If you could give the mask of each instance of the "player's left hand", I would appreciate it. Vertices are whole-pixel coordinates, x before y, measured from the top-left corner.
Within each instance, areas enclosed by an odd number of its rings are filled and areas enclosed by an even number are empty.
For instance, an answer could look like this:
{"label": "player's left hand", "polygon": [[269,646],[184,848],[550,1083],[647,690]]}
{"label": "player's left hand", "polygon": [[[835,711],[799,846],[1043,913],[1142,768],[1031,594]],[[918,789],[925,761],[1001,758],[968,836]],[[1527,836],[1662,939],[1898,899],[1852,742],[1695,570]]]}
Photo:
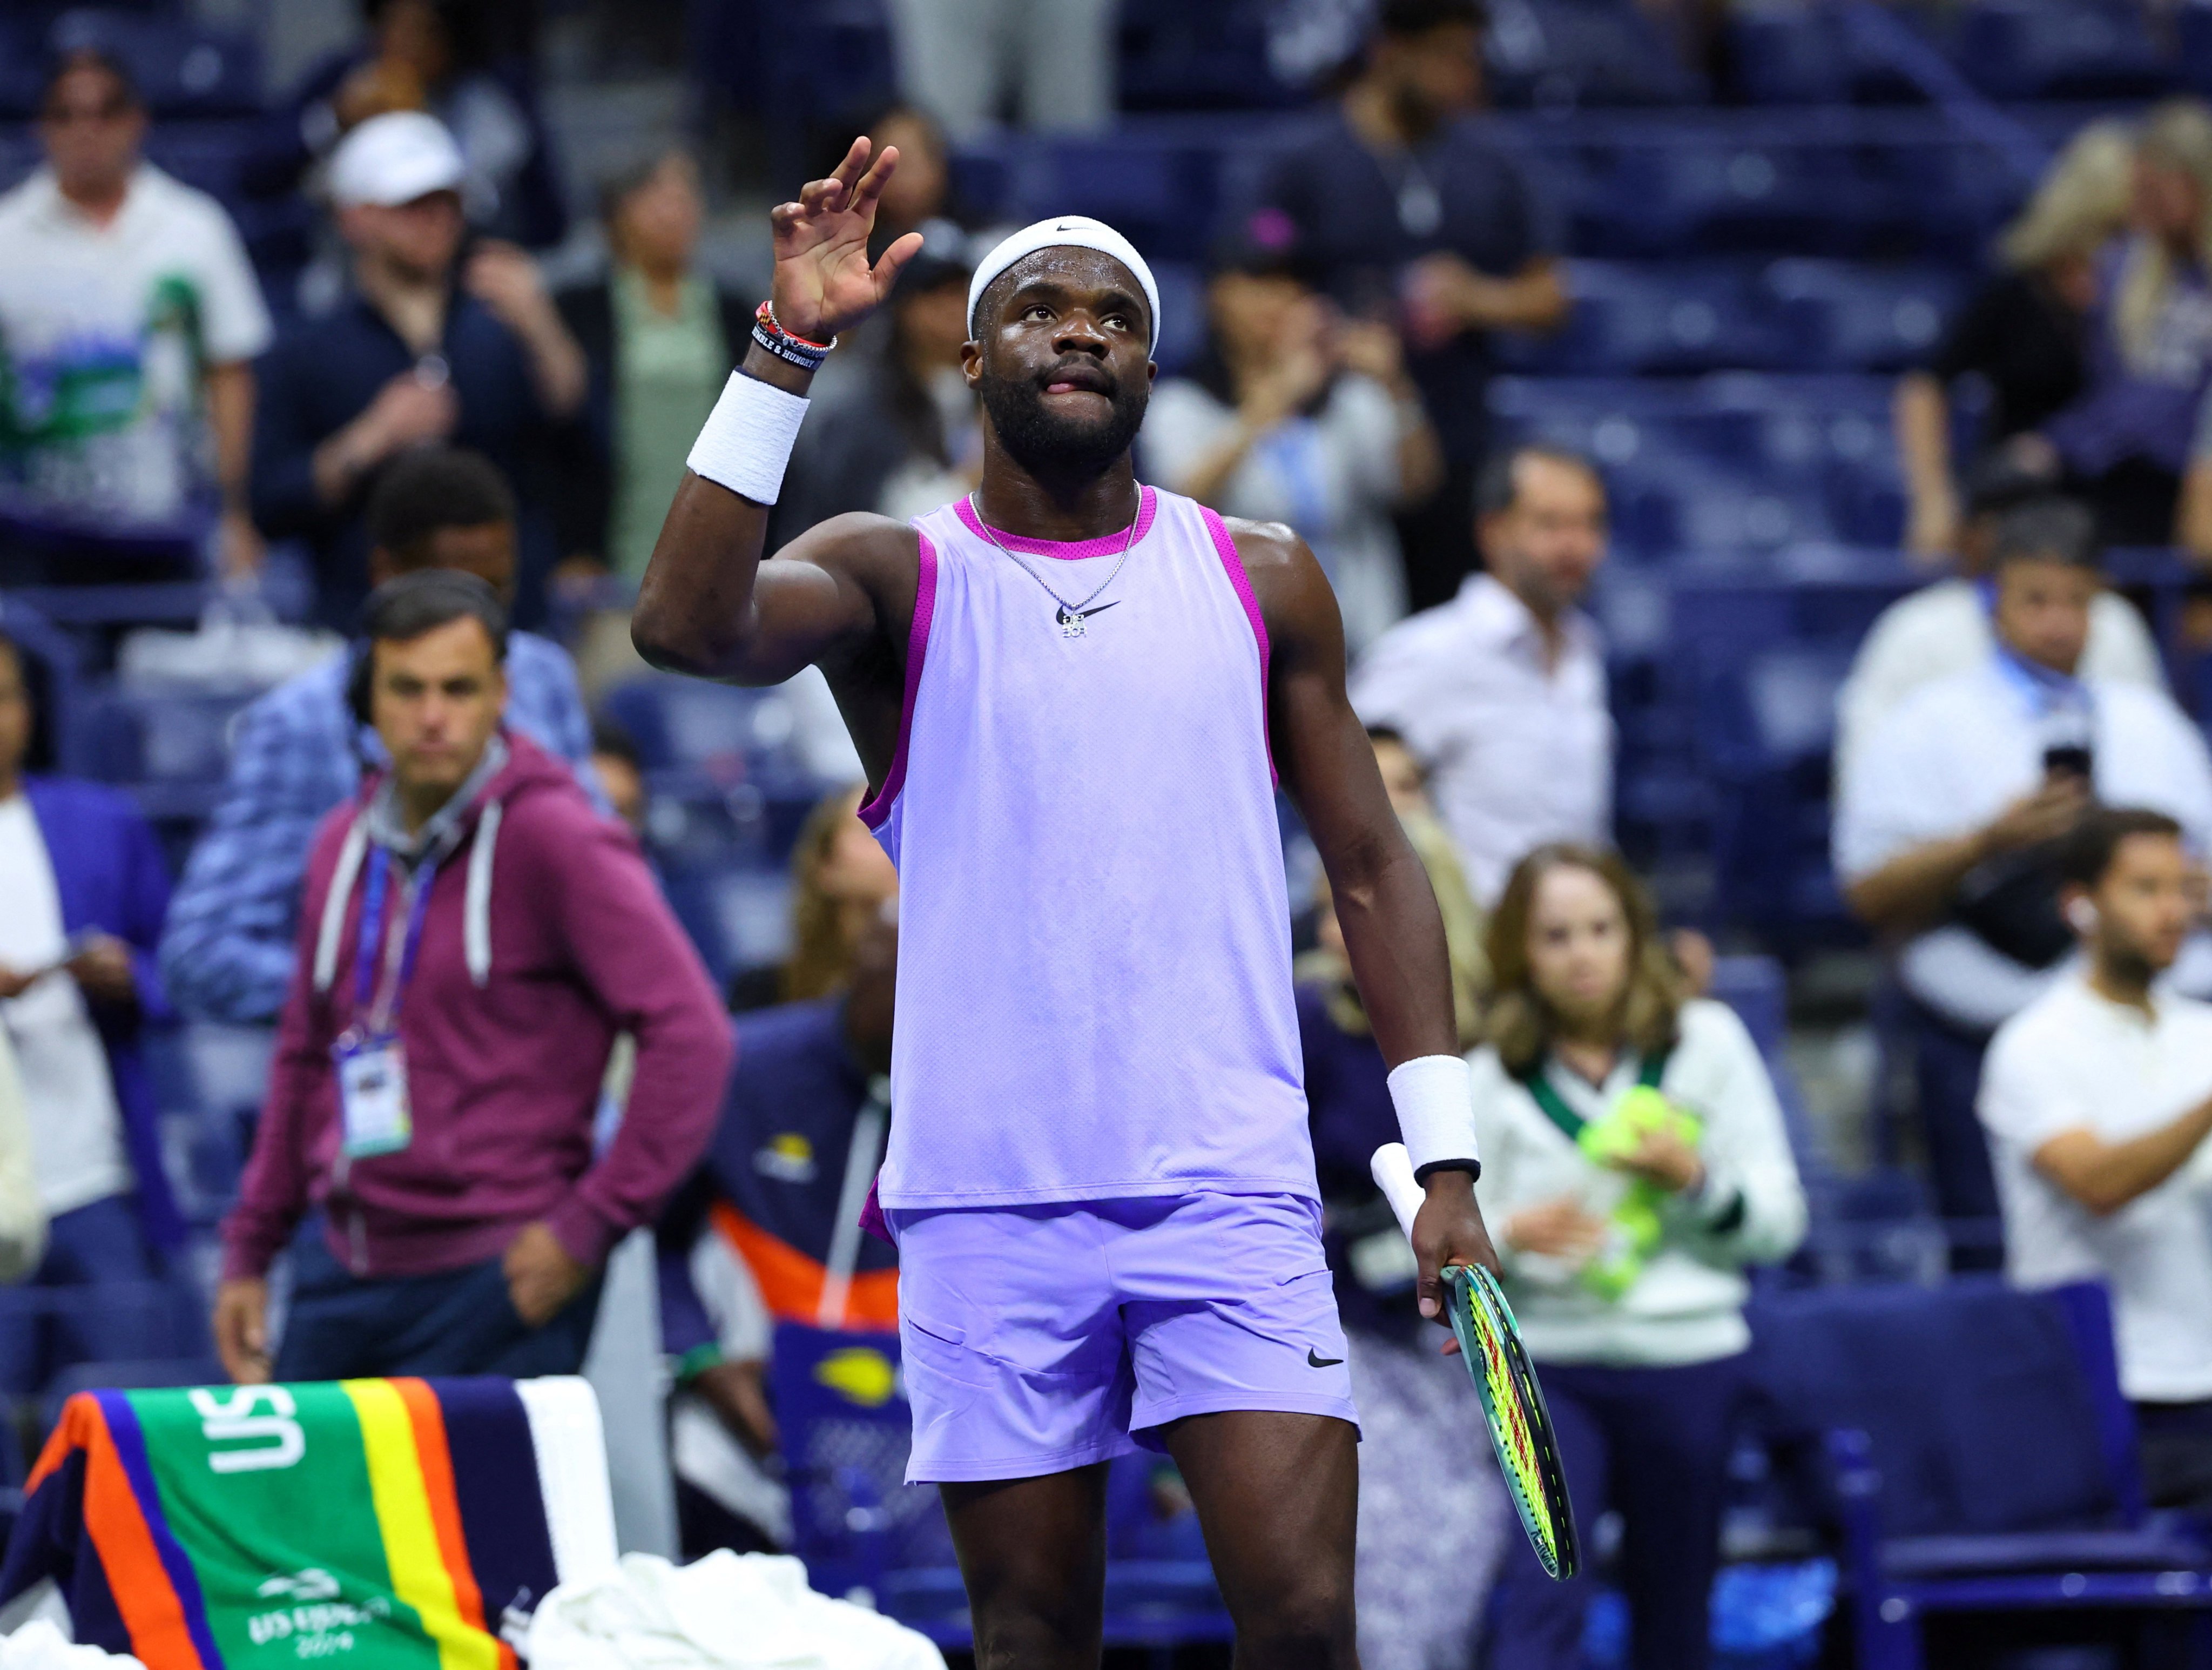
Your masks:
{"label": "player's left hand", "polygon": [[[1419,1268],[1417,1287],[1421,1315],[1442,1322],[1445,1317],[1446,1290],[1441,1272],[1447,1265],[1480,1266],[1497,1273],[1500,1264],[1474,1197],[1473,1177],[1462,1170],[1432,1172],[1425,1186],[1425,1199],[1415,1218],[1411,1239]],[[1447,1353],[1456,1349],[1455,1339],[1446,1346]]]}
{"label": "player's left hand", "polygon": [[867,249],[878,199],[896,167],[897,149],[885,145],[878,152],[867,137],[860,137],[830,178],[807,183],[797,201],[780,204],[770,212],[775,263],[771,284],[775,316],[784,329],[806,339],[824,343],[862,320],[888,297],[899,270],[922,246],[921,234],[909,232],[894,241],[872,267]]}

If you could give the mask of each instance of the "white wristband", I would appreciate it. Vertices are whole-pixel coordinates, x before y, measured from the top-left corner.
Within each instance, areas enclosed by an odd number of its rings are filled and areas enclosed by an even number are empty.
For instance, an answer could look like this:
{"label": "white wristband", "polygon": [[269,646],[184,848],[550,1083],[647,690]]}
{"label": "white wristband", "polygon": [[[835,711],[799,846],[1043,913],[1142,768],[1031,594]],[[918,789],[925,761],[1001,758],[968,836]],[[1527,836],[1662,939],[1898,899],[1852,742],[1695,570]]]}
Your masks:
{"label": "white wristband", "polygon": [[732,372],[686,459],[690,471],[761,505],[775,505],[798,433],[810,404],[808,399],[739,372]]}
{"label": "white wristband", "polygon": [[1471,1069],[1465,1060],[1456,1055],[1431,1055],[1406,1061],[1389,1073],[1387,1084],[1415,1176],[1425,1180],[1427,1170],[1444,1164],[1480,1167],[1474,1120]]}

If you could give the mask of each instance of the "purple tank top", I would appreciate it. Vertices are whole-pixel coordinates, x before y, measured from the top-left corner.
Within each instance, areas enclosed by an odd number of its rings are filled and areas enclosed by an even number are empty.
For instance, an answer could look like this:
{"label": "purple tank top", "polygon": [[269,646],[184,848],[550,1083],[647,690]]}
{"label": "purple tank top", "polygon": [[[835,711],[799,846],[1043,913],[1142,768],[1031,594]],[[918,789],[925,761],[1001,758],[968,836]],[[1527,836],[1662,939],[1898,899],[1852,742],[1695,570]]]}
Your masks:
{"label": "purple tank top", "polygon": [[[1066,635],[1053,595],[986,535],[967,501],[917,519],[921,562],[897,753],[881,790],[861,812],[902,873],[891,1131],[879,1192],[887,1207],[923,1208],[1215,1192],[1316,1193],[1291,965],[1289,913],[1265,717],[1267,634],[1247,578],[1221,519],[1192,501],[1146,487],[1127,566],[1089,610],[1081,636]],[[1079,603],[1108,578],[1123,536],[1070,544],[1000,535],[1063,598]]]}

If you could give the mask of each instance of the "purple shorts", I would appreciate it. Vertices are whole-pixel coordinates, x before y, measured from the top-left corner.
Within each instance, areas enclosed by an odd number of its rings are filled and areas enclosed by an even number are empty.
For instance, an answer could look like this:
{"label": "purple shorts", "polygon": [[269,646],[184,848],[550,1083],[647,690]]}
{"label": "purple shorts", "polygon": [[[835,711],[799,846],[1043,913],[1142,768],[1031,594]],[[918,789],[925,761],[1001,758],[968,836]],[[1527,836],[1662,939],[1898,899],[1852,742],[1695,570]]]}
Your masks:
{"label": "purple shorts", "polygon": [[1188,1415],[1240,1410],[1297,1412],[1356,1421],[1345,1345],[1321,1240],[1319,1205],[1297,1195],[1198,1194],[1001,1208],[890,1211],[900,1254],[900,1310],[904,1382],[915,1418],[908,1482],[987,1480],[1046,1475],[1159,1445],[1152,1430]]}

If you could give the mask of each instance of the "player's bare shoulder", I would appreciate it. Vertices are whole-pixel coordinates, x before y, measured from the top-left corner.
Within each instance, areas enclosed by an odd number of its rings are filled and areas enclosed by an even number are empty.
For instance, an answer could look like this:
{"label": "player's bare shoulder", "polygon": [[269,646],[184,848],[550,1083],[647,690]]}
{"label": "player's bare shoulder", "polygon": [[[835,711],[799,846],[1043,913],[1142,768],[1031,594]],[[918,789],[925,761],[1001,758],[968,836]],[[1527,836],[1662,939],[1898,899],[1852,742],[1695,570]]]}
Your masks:
{"label": "player's bare shoulder", "polygon": [[902,590],[910,602],[919,573],[919,535],[911,524],[872,513],[854,512],[831,517],[805,531],[771,556],[770,561],[796,557],[852,582],[879,598],[896,595]]}
{"label": "player's bare shoulder", "polygon": [[1273,650],[1294,654],[1301,646],[1333,641],[1341,645],[1341,626],[1334,591],[1318,560],[1306,542],[1285,523],[1224,517],[1224,521],[1261,609]]}

